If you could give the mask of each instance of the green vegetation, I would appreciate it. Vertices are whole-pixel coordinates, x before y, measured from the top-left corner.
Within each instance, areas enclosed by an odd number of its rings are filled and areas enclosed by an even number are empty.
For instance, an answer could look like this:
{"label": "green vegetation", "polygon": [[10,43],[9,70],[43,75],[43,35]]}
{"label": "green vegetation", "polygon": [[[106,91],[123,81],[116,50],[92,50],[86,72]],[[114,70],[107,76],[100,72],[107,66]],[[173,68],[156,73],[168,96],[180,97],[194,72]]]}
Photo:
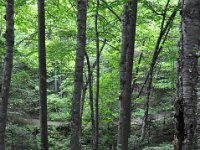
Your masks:
{"label": "green vegetation", "polygon": [[[130,150],[173,150],[174,123],[173,114],[174,109],[173,102],[175,96],[177,75],[176,67],[178,55],[179,27],[180,19],[178,14],[170,25],[170,30],[165,42],[161,43],[162,49],[159,55],[154,68],[152,89],[150,97],[149,108],[149,114],[145,139],[140,141],[142,122],[145,110],[146,96],[147,91],[145,87],[139,98],[137,97],[148,73],[151,63],[157,40],[159,36],[164,8],[166,4],[166,0],[141,0],[138,4],[137,24],[133,75],[135,82],[135,86],[132,96],[132,110],[131,133],[129,141]],[[6,131],[6,150],[40,150],[40,130],[37,123],[32,123],[31,119],[39,120],[39,90],[37,40],[37,0],[16,0],[15,5],[15,36],[14,61],[8,110],[8,120]],[[74,71],[76,51],[76,35],[77,31],[76,12],[76,1],[70,0],[46,0],[45,4],[46,22],[46,52],[47,66],[48,120],[53,123],[48,127],[49,137],[49,150],[63,150],[70,149],[70,137],[71,127],[70,127],[74,79]],[[121,22],[122,6],[128,0],[100,0],[98,27],[101,53],[100,58],[100,79],[99,114],[99,150],[112,150],[116,149],[117,143],[117,136],[119,113],[119,107],[118,105],[120,89],[119,76],[119,66],[121,43]],[[88,150],[92,149],[92,137],[91,114],[89,94],[89,88],[87,87],[84,103],[81,130],[81,142],[83,150]],[[96,5],[95,1],[89,1],[87,17],[87,44],[86,48],[91,65],[95,66],[96,61],[95,30],[94,21]],[[6,31],[4,18],[5,12],[5,0],[0,0],[0,71],[3,72],[2,68],[5,52],[5,40],[2,34]],[[171,0],[167,9],[165,24],[174,10],[177,6],[177,0]],[[87,63],[85,59],[84,66],[84,87],[87,83],[88,77]],[[93,70],[93,86],[94,94],[96,91],[96,70]],[[139,59],[142,52],[142,58],[139,64]],[[0,86],[2,77],[0,75]]]}

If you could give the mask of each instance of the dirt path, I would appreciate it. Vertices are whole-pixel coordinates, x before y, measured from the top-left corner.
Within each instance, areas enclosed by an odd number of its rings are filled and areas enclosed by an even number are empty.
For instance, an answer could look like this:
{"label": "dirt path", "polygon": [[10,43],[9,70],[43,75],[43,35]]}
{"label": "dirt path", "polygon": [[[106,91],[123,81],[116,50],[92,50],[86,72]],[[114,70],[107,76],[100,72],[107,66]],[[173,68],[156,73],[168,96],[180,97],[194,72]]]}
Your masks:
{"label": "dirt path", "polygon": [[[38,119],[26,118],[19,115],[17,115],[13,113],[9,113],[8,116],[8,121],[14,123],[22,125],[28,125],[39,126],[40,124],[40,120]],[[58,126],[68,125],[70,123],[58,121],[48,121],[48,125],[53,126],[59,127]]]}

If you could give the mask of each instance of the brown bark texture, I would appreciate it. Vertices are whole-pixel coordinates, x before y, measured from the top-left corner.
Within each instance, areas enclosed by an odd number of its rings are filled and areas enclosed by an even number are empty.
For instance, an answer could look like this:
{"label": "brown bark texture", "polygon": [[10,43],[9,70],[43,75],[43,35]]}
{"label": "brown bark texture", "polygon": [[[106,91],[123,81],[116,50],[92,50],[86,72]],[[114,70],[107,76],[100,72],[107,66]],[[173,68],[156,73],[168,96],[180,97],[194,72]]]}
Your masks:
{"label": "brown bark texture", "polygon": [[100,82],[99,80],[100,76],[100,55],[99,40],[98,23],[99,11],[98,13],[99,9],[99,0],[95,1],[97,2],[96,7],[95,21],[95,25],[96,39],[96,66],[97,64],[96,71],[96,91],[95,108],[95,133],[93,149],[96,150],[98,150],[99,136],[99,98]]}
{"label": "brown bark texture", "polygon": [[181,15],[182,19],[180,28],[181,28],[180,48],[179,52],[178,69],[177,95],[175,101],[175,112],[176,128],[176,132],[174,138],[174,144],[175,150],[197,150],[196,128],[197,126],[197,91],[196,89],[198,77],[198,71],[197,66],[199,54],[200,38],[199,40],[200,30],[200,0],[181,0]]}
{"label": "brown bark texture", "polygon": [[86,22],[87,4],[87,0],[77,0],[77,20],[78,26],[77,41],[76,60],[75,67],[74,86],[73,98],[72,107],[72,117],[71,126],[72,130],[71,135],[71,149],[74,150],[79,150],[81,149],[80,142],[80,118],[80,106],[81,96],[83,85],[83,71],[84,59],[86,43]]}
{"label": "brown bark texture", "polygon": [[118,139],[117,148],[120,150],[127,150],[128,148],[128,141],[130,129],[131,111],[131,102],[132,84],[131,86],[132,78],[133,59],[134,57],[134,49],[136,24],[137,4],[137,0],[133,0],[125,4],[123,9],[122,22],[122,46],[120,64],[120,94],[119,99],[120,115],[118,129]]}
{"label": "brown bark texture", "polygon": [[41,133],[40,131],[41,141],[41,149],[44,150],[48,150],[48,135],[47,116],[47,87],[46,76],[47,78],[46,71],[46,57],[45,38],[45,10],[44,6],[45,0],[38,0],[38,45],[39,63],[39,82],[40,80],[39,86],[40,104],[40,125]]}
{"label": "brown bark texture", "polygon": [[0,150],[5,150],[5,134],[7,115],[7,108],[9,96],[9,91],[11,80],[12,69],[13,63],[13,56],[14,38],[14,0],[7,0],[6,11],[6,31],[5,35],[6,41],[6,53],[3,70],[3,74],[1,91],[0,98]]}

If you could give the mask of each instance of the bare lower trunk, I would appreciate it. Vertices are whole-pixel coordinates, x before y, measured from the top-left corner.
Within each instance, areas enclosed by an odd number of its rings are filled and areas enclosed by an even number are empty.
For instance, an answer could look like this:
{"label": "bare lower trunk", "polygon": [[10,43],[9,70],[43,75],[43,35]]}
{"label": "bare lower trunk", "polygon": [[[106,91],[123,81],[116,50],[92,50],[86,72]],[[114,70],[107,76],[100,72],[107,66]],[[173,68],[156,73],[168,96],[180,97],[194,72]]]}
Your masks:
{"label": "bare lower trunk", "polygon": [[87,85],[86,83],[83,87],[82,92],[80,104],[80,134],[83,134],[81,133],[82,131],[82,119],[85,102],[85,100],[87,89]]}
{"label": "bare lower trunk", "polygon": [[178,65],[178,74],[177,93],[175,101],[175,106],[176,132],[174,141],[176,150],[196,150],[197,148],[196,130],[197,124],[197,95],[196,90],[198,75],[197,65],[198,59],[198,55],[200,43],[199,44],[200,26],[200,0],[185,0],[181,2],[182,8],[181,14],[182,18],[181,27],[181,32],[180,47]]}
{"label": "bare lower trunk", "polygon": [[147,88],[147,99],[145,103],[145,109],[143,121],[142,127],[141,131],[142,129],[141,134],[141,141],[143,141],[145,137],[146,133],[146,129],[148,124],[149,112],[149,108],[150,96],[152,84],[152,74],[151,76],[150,74],[148,83]]}
{"label": "bare lower trunk", "polygon": [[48,135],[47,116],[47,92],[46,73],[46,58],[45,39],[45,14],[44,5],[45,1],[43,0],[39,0],[38,3],[38,44],[39,62],[39,77],[40,83],[39,87],[40,95],[40,126],[41,132],[40,130],[41,142],[41,149],[44,150],[48,150]]}
{"label": "bare lower trunk", "polygon": [[87,0],[78,0],[77,3],[77,18],[78,28],[77,41],[76,60],[75,68],[74,85],[73,99],[72,106],[72,119],[71,126],[72,130],[71,135],[71,150],[79,150],[81,149],[80,140],[80,116],[80,108],[81,94],[83,86],[83,72],[84,58],[86,43],[86,22],[87,4]]}
{"label": "bare lower trunk", "polygon": [[[199,120],[200,116],[200,74],[198,74],[198,78],[197,89],[197,149],[200,149],[200,118]],[[199,71],[200,67],[198,64],[198,69]]]}
{"label": "bare lower trunk", "polygon": [[[197,88],[198,86],[197,91],[198,102],[197,105],[197,115],[198,113],[197,118],[199,118],[200,116],[200,87],[199,89],[200,85],[199,78],[198,76],[198,84]],[[197,145],[198,145],[197,149],[200,149],[200,143],[199,145],[200,141],[200,119],[197,119]],[[199,70],[199,67],[198,68]]]}
{"label": "bare lower trunk", "polygon": [[0,100],[0,150],[5,150],[5,134],[7,115],[7,109],[9,94],[9,90],[10,86],[12,69],[13,63],[13,56],[14,38],[14,0],[7,0],[6,13],[6,32],[5,36],[6,40],[6,53],[4,65],[3,70],[3,74],[1,91]]}
{"label": "bare lower trunk", "polygon": [[98,24],[99,6],[99,0],[97,0],[95,19],[95,24],[96,40],[96,60],[97,64],[96,73],[96,93],[95,106],[95,110],[96,114],[95,115],[95,131],[94,146],[94,150],[98,150],[99,134],[99,94],[100,84],[99,80],[100,76],[100,57],[99,40]]}
{"label": "bare lower trunk", "polygon": [[88,76],[89,92],[89,99],[90,99],[89,101],[91,113],[91,117],[92,129],[92,137],[93,149],[95,149],[95,124],[94,107],[93,100],[94,102],[93,95],[93,74],[90,62],[89,57],[87,53],[85,53],[87,63],[88,71]]}
{"label": "bare lower trunk", "polygon": [[118,139],[117,148],[121,150],[127,150],[128,148],[128,141],[130,129],[131,109],[131,97],[132,89],[131,85],[132,79],[132,70],[133,66],[134,48],[135,36],[136,22],[137,4],[137,0],[133,0],[128,3],[125,4],[123,9],[123,13],[122,24],[123,22],[122,31],[122,47],[120,65],[120,94],[119,99],[120,111],[120,115],[118,129]]}

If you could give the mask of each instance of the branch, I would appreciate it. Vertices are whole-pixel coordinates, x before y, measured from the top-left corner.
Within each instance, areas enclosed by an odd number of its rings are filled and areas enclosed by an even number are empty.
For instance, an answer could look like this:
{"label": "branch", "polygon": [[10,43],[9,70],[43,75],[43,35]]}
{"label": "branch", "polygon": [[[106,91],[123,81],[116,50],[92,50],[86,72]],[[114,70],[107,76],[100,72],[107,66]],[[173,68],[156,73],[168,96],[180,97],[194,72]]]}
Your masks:
{"label": "branch", "polygon": [[[144,52],[141,52],[139,57],[138,64],[137,69],[136,67],[135,77],[137,77],[137,76],[139,72],[140,67],[139,67],[142,59],[143,53]],[[132,85],[132,92],[134,90],[136,81],[138,80],[136,79],[138,78],[134,78]]]}
{"label": "branch", "polygon": [[120,21],[121,23],[121,17],[111,8],[105,0],[101,0],[106,6],[108,10],[109,8],[110,12],[111,12],[115,15],[119,22]]}
{"label": "branch", "polygon": [[[163,47],[164,46],[160,46],[161,41],[162,41],[162,45],[164,44],[167,38],[167,36],[170,30],[170,26],[174,19],[178,10],[177,8],[179,7],[176,7],[171,15],[168,20],[165,26],[166,27],[160,27],[163,28],[160,32],[160,36],[158,38],[157,43],[155,48],[154,53],[151,64],[150,66],[151,66],[149,71],[144,82],[140,91],[137,97],[138,99],[143,91],[144,87],[146,84],[148,80],[150,75],[152,75],[155,64],[160,53]],[[164,39],[163,37],[164,35]],[[162,40],[163,38],[163,42]]]}
{"label": "branch", "polygon": [[[89,68],[89,65],[91,69],[91,73],[93,73],[93,70],[96,66],[96,62],[97,64],[96,59],[92,65],[91,64],[89,58],[89,57],[86,51],[85,52],[86,61]],[[100,49],[100,56],[104,48],[107,41],[106,38],[103,42],[103,44],[101,48]],[[89,83],[89,80],[87,79],[86,78],[86,82],[84,86],[86,89]]]}

